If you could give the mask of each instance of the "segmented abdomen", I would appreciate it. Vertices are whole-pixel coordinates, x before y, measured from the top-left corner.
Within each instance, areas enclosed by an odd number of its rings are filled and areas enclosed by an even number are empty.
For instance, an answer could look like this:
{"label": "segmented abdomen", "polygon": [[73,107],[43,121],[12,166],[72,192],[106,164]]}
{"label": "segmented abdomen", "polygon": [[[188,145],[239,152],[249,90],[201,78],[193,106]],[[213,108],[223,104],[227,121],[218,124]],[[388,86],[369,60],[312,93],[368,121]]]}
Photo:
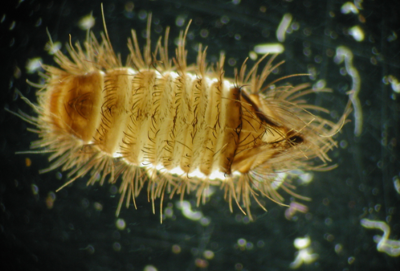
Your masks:
{"label": "segmented abdomen", "polygon": [[[119,68],[105,72],[97,71],[81,76],[63,78],[63,83],[54,87],[52,100],[59,104],[58,109],[66,112],[52,112],[52,116],[60,116],[56,120],[59,126],[68,123],[72,133],[86,143],[95,145],[103,152],[112,157],[120,157],[129,164],[148,168],[152,168],[174,174],[213,179],[223,179],[234,171],[245,173],[251,169],[243,165],[242,159],[235,161],[235,154],[260,145],[262,141],[266,141],[266,127],[255,113],[257,109],[247,94],[243,90],[226,80],[203,78],[187,73],[166,72],[162,74],[155,70],[150,70],[137,72],[130,68]],[[243,99],[244,94],[248,101]]]}

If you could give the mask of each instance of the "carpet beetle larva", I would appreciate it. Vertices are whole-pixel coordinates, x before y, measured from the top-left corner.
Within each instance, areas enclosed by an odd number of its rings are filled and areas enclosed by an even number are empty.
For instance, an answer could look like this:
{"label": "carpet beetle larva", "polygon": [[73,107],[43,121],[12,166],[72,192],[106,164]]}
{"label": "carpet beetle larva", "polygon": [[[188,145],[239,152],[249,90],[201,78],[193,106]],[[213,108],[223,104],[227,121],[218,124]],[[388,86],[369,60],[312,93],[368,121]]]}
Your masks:
{"label": "carpet beetle larva", "polygon": [[269,57],[265,56],[248,71],[245,61],[232,79],[226,78],[224,72],[224,57],[211,69],[206,62],[206,51],[200,47],[195,65],[187,65],[186,58],[185,40],[188,29],[180,34],[174,59],[168,57],[168,29],[163,40],[159,39],[153,51],[151,47],[149,18],[146,45],[141,52],[135,30],[128,42],[130,54],[124,66],[113,49],[106,30],[99,41],[91,31],[83,47],[78,43],[68,48],[69,57],[57,50],[54,58],[59,67],[44,65],[46,82],[37,93],[38,105],[23,99],[36,110],[37,116],[18,115],[35,126],[40,139],[32,144],[32,149],[50,153],[51,166],[41,172],[45,172],[58,168],[68,172],[69,180],[64,186],[89,173],[88,184],[103,183],[107,177],[110,183],[115,183],[119,177],[123,180],[120,186],[121,197],[117,211],[117,216],[124,201],[128,206],[145,186],[154,211],[154,200],[160,198],[161,210],[165,192],[171,196],[196,191],[199,203],[207,197],[207,189],[211,186],[220,186],[224,191],[232,211],[232,201],[236,202],[240,209],[250,215],[251,197],[263,208],[257,197],[266,197],[279,203],[283,200],[276,189],[282,189],[292,194],[291,185],[284,180],[278,187],[273,183],[279,173],[299,169],[310,170],[326,166],[329,159],[326,153],[337,144],[331,136],[340,130],[349,112],[349,106],[337,124],[321,117],[318,113],[327,113],[327,109],[306,103],[304,96],[323,90],[312,90],[307,83],[296,86],[275,84],[279,80],[268,82],[269,74],[283,63],[273,64],[276,55]]}

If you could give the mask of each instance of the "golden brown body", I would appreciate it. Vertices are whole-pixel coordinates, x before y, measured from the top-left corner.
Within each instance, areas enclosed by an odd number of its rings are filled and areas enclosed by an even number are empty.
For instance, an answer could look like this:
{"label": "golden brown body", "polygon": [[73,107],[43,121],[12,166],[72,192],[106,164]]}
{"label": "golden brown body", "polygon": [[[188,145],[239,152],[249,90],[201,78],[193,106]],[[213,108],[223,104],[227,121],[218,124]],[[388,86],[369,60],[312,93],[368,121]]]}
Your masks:
{"label": "golden brown body", "polygon": [[[146,182],[152,203],[158,196],[162,202],[165,192],[182,194],[196,190],[199,201],[207,196],[205,192],[210,185],[218,185],[225,189],[230,205],[233,199],[250,213],[251,196],[256,199],[256,194],[278,201],[283,200],[272,186],[275,174],[297,169],[312,169],[319,166],[314,164],[312,159],[317,158],[324,164],[329,160],[326,152],[337,143],[328,135],[339,131],[348,110],[337,124],[310,113],[309,110],[322,111],[327,110],[305,103],[303,97],[311,92],[307,84],[296,86],[286,85],[269,89],[264,86],[269,74],[277,67],[272,65],[273,57],[266,63],[260,74],[256,72],[263,58],[247,74],[245,62],[233,80],[224,78],[223,56],[213,72],[208,72],[204,52],[200,47],[195,68],[187,69],[185,45],[185,34],[181,34],[173,67],[169,58],[166,44],[157,43],[156,54],[151,55],[150,29],[143,55],[139,49],[135,31],[128,45],[131,52],[126,65],[122,65],[116,56],[108,39],[103,35],[101,44],[92,34],[85,44],[85,51],[77,44],[75,48],[69,47],[70,59],[58,50],[55,59],[61,68],[47,66],[47,84],[38,92],[39,105],[35,108],[40,115],[35,120],[41,139],[33,144],[33,148],[41,148],[53,153],[50,159],[55,161],[48,170],[62,166],[62,170],[70,170],[69,183],[91,171],[91,176],[88,183],[103,182],[106,176],[110,176],[110,182],[115,182],[122,175],[120,208],[126,194],[128,206],[131,197],[134,201]],[[284,181],[280,186],[291,194]]]}

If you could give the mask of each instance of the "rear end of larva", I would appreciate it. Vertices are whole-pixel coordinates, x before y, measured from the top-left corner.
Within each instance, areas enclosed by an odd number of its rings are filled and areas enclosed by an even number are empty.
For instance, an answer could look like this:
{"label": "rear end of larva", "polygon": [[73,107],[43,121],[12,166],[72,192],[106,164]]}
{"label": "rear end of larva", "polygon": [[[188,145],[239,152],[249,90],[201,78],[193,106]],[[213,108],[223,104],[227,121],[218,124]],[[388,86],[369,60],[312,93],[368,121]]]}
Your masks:
{"label": "rear end of larva", "polygon": [[[311,170],[325,165],[329,160],[327,153],[336,143],[329,135],[339,130],[348,112],[346,112],[337,124],[310,113],[310,111],[327,112],[325,109],[305,103],[303,96],[315,92],[306,85],[271,87],[265,83],[269,75],[280,63],[273,66],[274,56],[270,58],[258,74],[257,71],[265,56],[246,73],[246,61],[235,75],[236,80],[224,78],[223,56],[212,73],[207,70],[205,50],[199,49],[196,65],[188,66],[186,62],[185,40],[186,32],[181,34],[173,63],[168,57],[168,30],[165,36],[163,45],[159,39],[153,54],[151,49],[150,30],[148,26],[147,41],[143,54],[139,48],[135,30],[128,42],[130,54],[124,66],[114,52],[107,35],[103,35],[100,43],[91,32],[83,48],[78,44],[69,47],[70,58],[58,51],[54,59],[60,67],[46,66],[46,84],[38,93],[38,105],[33,105],[39,117],[30,119],[38,128],[40,139],[32,144],[32,148],[51,153],[51,166],[43,172],[59,168],[68,172],[69,180],[64,186],[89,173],[88,185],[97,182],[103,184],[106,178],[113,184],[121,176],[119,212],[124,199],[128,207],[145,186],[154,209],[154,200],[160,198],[160,210],[165,195],[183,194],[195,191],[199,202],[205,200],[209,186],[221,186],[232,211],[232,201],[236,202],[239,208],[250,215],[251,197],[261,205],[256,197],[266,197],[279,203],[283,201],[273,184],[278,173],[299,169]],[[287,183],[283,182],[278,187],[294,195]],[[319,159],[319,166],[312,163]]]}

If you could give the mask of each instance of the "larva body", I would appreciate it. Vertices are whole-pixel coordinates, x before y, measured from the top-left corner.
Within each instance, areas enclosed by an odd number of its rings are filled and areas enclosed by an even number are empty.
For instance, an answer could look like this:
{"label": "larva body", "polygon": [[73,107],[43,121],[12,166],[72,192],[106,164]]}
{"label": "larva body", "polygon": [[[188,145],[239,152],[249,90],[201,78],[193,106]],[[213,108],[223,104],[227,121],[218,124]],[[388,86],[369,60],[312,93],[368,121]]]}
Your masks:
{"label": "larva body", "polygon": [[[283,136],[288,134],[285,128],[280,128],[264,116],[256,104],[260,96],[250,97],[241,89],[226,80],[199,78],[187,73],[181,76],[174,72],[166,72],[162,74],[155,70],[136,72],[130,68],[118,68],[106,72],[96,71],[85,75],[62,78],[57,86],[48,89],[48,102],[51,106],[48,113],[56,127],[73,135],[86,144],[93,145],[106,156],[119,158],[130,165],[186,176],[223,180],[234,172],[247,173],[270,158],[264,153],[257,158],[259,154],[258,148],[268,145],[276,150],[276,144],[287,144],[291,147],[303,139],[298,135],[283,142]],[[272,126],[271,131],[267,131],[267,126]]]}
{"label": "larva body", "polygon": [[[182,194],[196,190],[199,201],[206,196],[205,192],[210,185],[218,185],[225,189],[230,205],[233,198],[240,208],[245,207],[249,213],[251,197],[264,196],[280,202],[282,198],[271,185],[277,173],[297,169],[313,169],[312,159],[318,158],[324,163],[329,160],[327,153],[336,143],[328,134],[339,129],[341,121],[337,124],[311,114],[308,110],[327,111],[321,108],[305,103],[303,96],[312,92],[307,85],[274,87],[264,92],[267,76],[279,65],[272,66],[273,56],[258,75],[256,71],[264,57],[247,73],[245,62],[236,76],[235,80],[224,78],[223,56],[213,72],[208,71],[205,59],[206,53],[199,48],[196,66],[186,66],[185,34],[181,34],[173,65],[168,56],[168,33],[163,46],[160,40],[151,54],[150,31],[148,26],[147,43],[142,54],[139,48],[135,32],[128,44],[131,53],[125,66],[116,56],[108,39],[103,35],[100,44],[92,33],[85,43],[85,50],[78,44],[69,48],[70,59],[58,50],[55,60],[61,67],[46,66],[46,85],[38,92],[39,104],[33,106],[38,114],[37,118],[29,118],[38,128],[41,139],[33,143],[33,148],[53,153],[49,160],[56,160],[46,171],[61,167],[69,172],[70,182],[90,172],[89,184],[98,181],[102,184],[107,174],[113,183],[120,175],[123,180],[119,190],[122,194],[118,211],[125,197],[128,206],[131,198],[135,199],[146,183],[151,202],[160,197],[162,203],[164,192]],[[284,183],[279,186],[291,193]]]}

